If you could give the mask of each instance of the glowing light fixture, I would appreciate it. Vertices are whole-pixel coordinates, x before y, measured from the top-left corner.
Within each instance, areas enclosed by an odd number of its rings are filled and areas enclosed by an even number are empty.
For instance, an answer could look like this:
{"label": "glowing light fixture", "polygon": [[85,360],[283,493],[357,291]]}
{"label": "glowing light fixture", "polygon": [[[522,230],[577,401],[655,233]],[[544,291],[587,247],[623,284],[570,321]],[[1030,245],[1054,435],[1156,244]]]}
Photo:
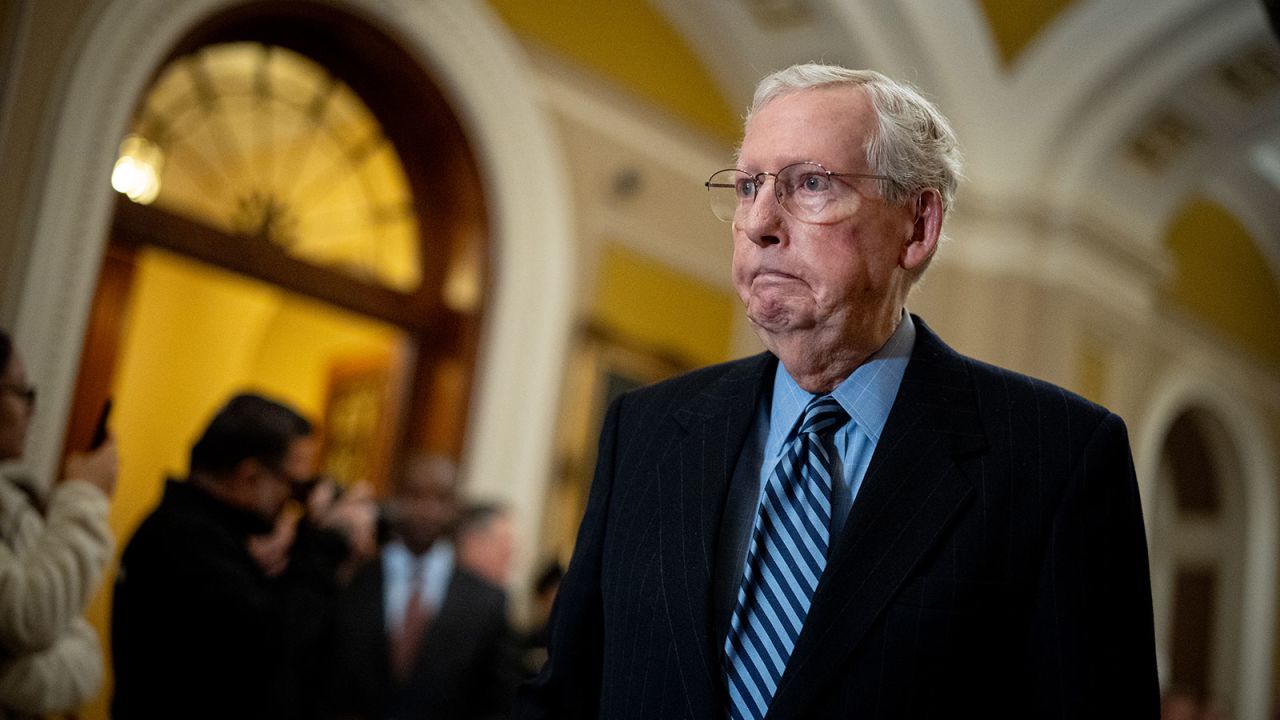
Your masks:
{"label": "glowing light fixture", "polygon": [[[317,61],[283,47],[246,41],[208,45],[169,63],[149,89],[120,148],[112,179],[114,188],[135,202],[152,205],[226,234],[268,242],[291,257],[400,292],[412,293],[422,285],[422,235],[418,216],[428,205],[415,203],[403,162],[374,114],[357,93]],[[482,294],[476,289],[455,288],[460,306],[475,307]],[[455,249],[447,241],[442,258],[453,266]],[[471,269],[458,268],[482,278],[478,256]]]}
{"label": "glowing light fixture", "polygon": [[156,199],[160,190],[160,177],[164,161],[164,154],[158,145],[137,134],[130,134],[125,137],[120,146],[119,156],[114,166],[111,179],[112,187],[133,201],[142,204],[149,204]]}

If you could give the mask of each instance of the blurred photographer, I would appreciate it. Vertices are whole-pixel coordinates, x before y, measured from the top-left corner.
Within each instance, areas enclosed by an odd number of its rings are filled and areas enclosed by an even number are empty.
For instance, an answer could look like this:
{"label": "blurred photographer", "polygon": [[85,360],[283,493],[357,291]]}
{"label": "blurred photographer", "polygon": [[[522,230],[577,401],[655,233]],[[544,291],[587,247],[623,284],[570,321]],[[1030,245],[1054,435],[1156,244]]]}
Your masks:
{"label": "blurred photographer", "polygon": [[81,615],[97,584],[114,546],[107,522],[109,500],[115,486],[118,459],[115,444],[108,438],[96,451],[70,456],[65,477],[55,485],[46,500],[19,468],[36,402],[35,391],[9,335],[0,329],[0,718],[20,718],[73,710],[98,691],[103,673],[102,657],[97,635]]}
{"label": "blurred photographer", "polygon": [[117,678],[112,716],[117,720],[171,716],[191,718],[312,718],[321,713],[317,690],[327,666],[329,626],[342,572],[372,550],[376,510],[366,489],[355,488],[339,497],[330,484],[311,480],[317,450],[310,423],[293,409],[259,395],[240,394],[219,410],[192,449],[187,481],[168,481],[161,503],[141,525],[125,550],[116,588],[113,622],[113,653]]}

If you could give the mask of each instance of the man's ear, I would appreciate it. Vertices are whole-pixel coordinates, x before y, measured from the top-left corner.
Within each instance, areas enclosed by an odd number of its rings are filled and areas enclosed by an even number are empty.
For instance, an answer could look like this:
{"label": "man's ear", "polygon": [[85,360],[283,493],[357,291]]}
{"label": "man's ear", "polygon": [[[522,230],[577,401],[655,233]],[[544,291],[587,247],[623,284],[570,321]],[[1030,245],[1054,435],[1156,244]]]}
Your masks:
{"label": "man's ear", "polygon": [[936,189],[929,188],[919,192],[911,206],[915,216],[911,236],[903,247],[900,262],[901,266],[910,272],[919,268],[931,258],[936,249],[942,225],[943,209],[941,195]]}

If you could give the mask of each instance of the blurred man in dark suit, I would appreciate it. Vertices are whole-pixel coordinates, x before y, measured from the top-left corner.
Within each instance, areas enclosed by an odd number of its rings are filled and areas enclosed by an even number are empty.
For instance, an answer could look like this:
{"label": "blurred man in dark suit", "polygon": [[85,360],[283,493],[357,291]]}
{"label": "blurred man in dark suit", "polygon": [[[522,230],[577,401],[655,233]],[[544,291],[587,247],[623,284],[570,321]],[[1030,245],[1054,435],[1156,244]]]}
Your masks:
{"label": "blurred man in dark suit", "polygon": [[442,457],[420,456],[408,461],[387,507],[394,539],[383,548],[380,557],[357,573],[340,606],[336,644],[336,665],[333,677],[334,708],[339,718],[383,719],[446,718],[461,720],[507,717],[517,678],[513,641],[506,614],[505,592],[461,565],[449,536],[458,518],[457,481],[454,463]]}
{"label": "blurred man in dark suit", "polygon": [[620,397],[606,415],[588,507],[553,616],[549,662],[518,699],[515,718],[855,718],[859,720],[956,717],[1155,720],[1159,713],[1148,564],[1140,505],[1125,427],[1119,417],[1065,390],[956,354],[904,305],[933,257],[961,174],[958,146],[946,119],[916,91],[875,72],[805,64],[774,73],[758,86],[735,167],[714,173],[706,184],[713,211],[733,227],[733,282],[768,353],[699,371]]}

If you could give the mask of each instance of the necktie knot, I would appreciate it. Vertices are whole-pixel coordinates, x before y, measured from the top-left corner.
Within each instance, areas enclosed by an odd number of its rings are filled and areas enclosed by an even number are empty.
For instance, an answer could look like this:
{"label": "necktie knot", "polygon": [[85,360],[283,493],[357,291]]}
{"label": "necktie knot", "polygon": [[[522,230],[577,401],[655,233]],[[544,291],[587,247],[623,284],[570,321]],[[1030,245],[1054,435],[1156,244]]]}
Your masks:
{"label": "necktie knot", "polygon": [[809,402],[802,414],[800,432],[802,434],[811,433],[820,435],[825,432],[833,430],[848,420],[849,415],[837,401],[829,395],[822,395],[815,398]]}

